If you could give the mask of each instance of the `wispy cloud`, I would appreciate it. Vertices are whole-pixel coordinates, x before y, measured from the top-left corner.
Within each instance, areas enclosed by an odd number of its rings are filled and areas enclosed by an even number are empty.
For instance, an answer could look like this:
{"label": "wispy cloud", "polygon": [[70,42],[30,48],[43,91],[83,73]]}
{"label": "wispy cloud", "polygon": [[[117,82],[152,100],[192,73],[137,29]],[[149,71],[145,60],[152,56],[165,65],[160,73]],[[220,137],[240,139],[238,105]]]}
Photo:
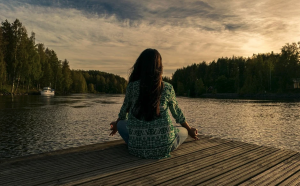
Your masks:
{"label": "wispy cloud", "polygon": [[254,53],[272,52],[279,52],[282,45],[288,42],[296,42],[300,40],[300,14],[297,9],[300,5],[299,0],[286,1],[276,0],[263,2],[256,0],[250,2],[229,0],[221,1],[214,0],[210,1],[178,0],[167,1],[155,0],[146,1],[130,0],[89,0],[85,1],[73,0],[29,0],[11,1],[0,0],[0,21],[7,19],[11,22],[18,18],[26,27],[28,32],[32,31],[36,32],[37,41],[56,51],[60,59],[68,58],[72,69],[94,69],[114,73],[126,77],[128,70],[142,51],[146,48],[156,48],[162,54],[164,66],[164,73],[169,76],[178,68],[194,63],[213,60],[223,56],[250,56]]}

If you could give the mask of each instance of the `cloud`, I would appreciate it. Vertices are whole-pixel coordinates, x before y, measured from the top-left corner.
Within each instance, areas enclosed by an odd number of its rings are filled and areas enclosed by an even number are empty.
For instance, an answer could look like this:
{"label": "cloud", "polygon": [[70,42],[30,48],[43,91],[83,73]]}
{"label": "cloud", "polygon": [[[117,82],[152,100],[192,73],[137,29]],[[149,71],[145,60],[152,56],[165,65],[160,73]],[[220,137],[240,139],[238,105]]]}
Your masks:
{"label": "cloud", "polygon": [[128,70],[133,64],[140,53],[147,48],[156,48],[162,54],[164,67],[164,74],[170,76],[177,68],[204,61],[209,62],[220,57],[243,56],[250,56],[254,53],[279,52],[281,47],[288,42],[296,42],[300,40],[300,19],[300,15],[296,9],[300,3],[296,0],[287,2],[280,1],[264,2],[254,0],[250,2],[226,0],[222,1],[210,0],[197,1],[191,0],[182,1],[176,0],[170,1],[152,0],[148,1],[126,0],[89,0],[85,1],[73,0],[32,0],[8,1],[0,0],[0,21],[7,19],[12,23],[17,17],[24,24],[29,32],[34,31],[38,42],[44,43],[46,47],[55,50],[60,59],[69,59],[71,68],[89,70],[89,69],[105,71],[127,77]]}
{"label": "cloud", "polygon": [[86,1],[80,0],[18,0],[18,4],[29,4],[35,6],[51,8],[73,9],[78,9],[76,10],[82,11],[89,14],[108,15],[109,16],[114,15],[119,19],[125,19],[136,20],[141,18],[141,11],[138,6],[139,2],[135,1],[125,0],[85,0]]}

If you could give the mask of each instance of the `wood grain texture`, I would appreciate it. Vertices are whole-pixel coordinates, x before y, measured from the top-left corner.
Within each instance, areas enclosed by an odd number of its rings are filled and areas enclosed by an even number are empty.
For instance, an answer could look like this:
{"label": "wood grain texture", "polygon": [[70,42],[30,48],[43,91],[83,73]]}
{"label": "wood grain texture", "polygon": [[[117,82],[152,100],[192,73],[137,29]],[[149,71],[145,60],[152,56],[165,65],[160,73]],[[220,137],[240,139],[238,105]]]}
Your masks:
{"label": "wood grain texture", "polygon": [[235,141],[213,138],[205,136],[199,136],[200,140],[194,141],[190,138],[185,141],[178,149],[171,153],[172,157],[158,160],[137,158],[128,153],[126,144],[121,141],[99,144],[42,154],[7,160],[0,162],[0,185],[113,185],[240,185],[244,186],[251,185],[300,185],[300,154],[296,152],[251,144]]}

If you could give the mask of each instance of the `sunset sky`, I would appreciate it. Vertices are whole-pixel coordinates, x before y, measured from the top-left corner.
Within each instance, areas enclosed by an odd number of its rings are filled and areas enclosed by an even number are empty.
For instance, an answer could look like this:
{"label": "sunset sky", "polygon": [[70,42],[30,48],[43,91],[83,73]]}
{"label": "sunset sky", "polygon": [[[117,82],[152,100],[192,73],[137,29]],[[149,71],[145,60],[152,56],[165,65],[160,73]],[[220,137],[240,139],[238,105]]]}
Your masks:
{"label": "sunset sky", "polygon": [[210,62],[220,57],[242,56],[247,57],[257,53],[278,52],[285,43],[300,42],[300,0],[253,0],[249,1],[243,0],[206,0],[202,1],[192,0],[149,0],[145,1],[137,0],[14,0],[0,0],[0,22],[7,20],[11,23],[17,18],[26,26],[28,33],[36,32],[36,43],[44,43],[46,47],[54,50],[57,54],[59,59],[69,59],[71,69],[98,70],[117,74],[127,79],[128,71],[142,51],[147,48],[155,48],[162,54],[164,69],[164,76],[170,76],[178,68],[203,61]]}

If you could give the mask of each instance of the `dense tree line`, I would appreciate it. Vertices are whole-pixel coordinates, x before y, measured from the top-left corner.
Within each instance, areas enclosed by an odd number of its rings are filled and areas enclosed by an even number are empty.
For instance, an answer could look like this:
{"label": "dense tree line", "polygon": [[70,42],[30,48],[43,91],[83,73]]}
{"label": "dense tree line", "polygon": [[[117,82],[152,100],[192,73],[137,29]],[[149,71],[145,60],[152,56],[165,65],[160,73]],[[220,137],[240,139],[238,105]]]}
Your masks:
{"label": "dense tree line", "polygon": [[244,57],[223,57],[209,63],[204,62],[197,64],[193,64],[189,66],[176,70],[171,79],[165,79],[173,84],[174,88],[179,95],[187,95],[196,97],[203,93],[226,93],[253,94],[269,92],[276,93],[283,93],[295,91],[293,84],[293,80],[300,78],[300,65],[299,54],[300,50],[299,48],[300,42],[298,43],[287,44],[282,47],[280,53],[273,53],[255,54],[251,57],[246,58]]}
{"label": "dense tree line", "polygon": [[85,71],[78,70],[76,71],[72,71],[73,75],[78,74],[76,80],[79,83],[74,83],[73,85],[73,89],[78,91],[76,92],[84,92],[85,88],[86,86],[86,90],[89,92],[116,93],[125,93],[125,92],[127,85],[127,81],[123,78],[117,75],[112,74],[93,70]]}
{"label": "dense tree line", "polygon": [[122,93],[124,93],[127,83],[125,79],[115,75],[98,71],[93,71],[71,70],[67,59],[63,60],[59,60],[55,51],[45,47],[42,43],[35,44],[35,33],[32,32],[30,36],[28,36],[27,30],[17,18],[13,23],[9,23],[7,20],[1,23],[0,32],[0,92],[6,92],[9,86],[9,92],[13,94],[17,92],[20,88],[28,92],[33,89],[36,91],[43,87],[50,86],[60,93],[81,92],[81,93],[88,92]]}

